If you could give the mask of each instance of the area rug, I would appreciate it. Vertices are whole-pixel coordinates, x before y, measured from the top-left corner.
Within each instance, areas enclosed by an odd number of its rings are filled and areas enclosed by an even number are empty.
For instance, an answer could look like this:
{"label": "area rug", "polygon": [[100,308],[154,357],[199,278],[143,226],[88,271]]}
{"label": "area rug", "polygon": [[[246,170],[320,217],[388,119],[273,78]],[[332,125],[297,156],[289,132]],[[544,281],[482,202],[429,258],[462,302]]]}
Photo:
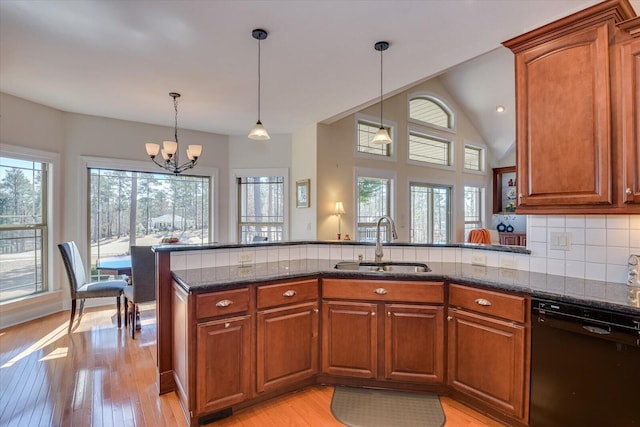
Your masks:
{"label": "area rug", "polygon": [[444,425],[445,417],[438,395],[419,393],[413,393],[346,387],[340,387],[336,386],[334,392],[331,404],[331,410],[335,418],[344,424],[351,427],[440,427]]}

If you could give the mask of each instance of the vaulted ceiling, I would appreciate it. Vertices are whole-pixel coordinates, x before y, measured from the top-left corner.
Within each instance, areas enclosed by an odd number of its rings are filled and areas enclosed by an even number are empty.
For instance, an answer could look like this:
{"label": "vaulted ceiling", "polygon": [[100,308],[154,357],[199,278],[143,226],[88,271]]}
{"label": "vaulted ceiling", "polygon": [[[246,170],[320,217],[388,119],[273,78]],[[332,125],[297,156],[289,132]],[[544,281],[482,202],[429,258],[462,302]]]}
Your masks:
{"label": "vaulted ceiling", "polygon": [[[330,121],[356,108],[375,102],[379,94],[379,54],[373,48],[375,41],[386,40],[392,46],[385,52],[384,93],[394,93],[440,73],[448,89],[465,108],[483,136],[500,157],[514,140],[514,115],[495,116],[495,105],[504,104],[513,113],[513,70],[511,53],[500,47],[501,42],[598,2],[594,0],[371,0],[209,0],[123,1],[93,0],[1,0],[0,5],[0,91],[65,111],[173,126],[173,107],[168,92],[180,91],[180,127],[222,134],[246,134],[257,118],[257,41],[250,36],[253,28],[264,28],[270,35],[262,43],[262,120],[271,134],[290,133],[313,123]],[[640,10],[640,0],[633,0],[634,9]]]}

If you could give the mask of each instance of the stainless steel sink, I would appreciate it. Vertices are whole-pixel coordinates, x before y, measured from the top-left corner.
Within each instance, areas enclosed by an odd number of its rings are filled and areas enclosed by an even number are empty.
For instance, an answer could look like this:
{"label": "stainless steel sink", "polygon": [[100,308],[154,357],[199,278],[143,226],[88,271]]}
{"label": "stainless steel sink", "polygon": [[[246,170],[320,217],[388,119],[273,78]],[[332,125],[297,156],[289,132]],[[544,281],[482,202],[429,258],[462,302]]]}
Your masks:
{"label": "stainless steel sink", "polygon": [[342,261],[335,264],[335,269],[342,270],[361,271],[366,272],[401,273],[424,273],[432,271],[425,263],[400,262],[384,262],[378,263],[370,262]]}

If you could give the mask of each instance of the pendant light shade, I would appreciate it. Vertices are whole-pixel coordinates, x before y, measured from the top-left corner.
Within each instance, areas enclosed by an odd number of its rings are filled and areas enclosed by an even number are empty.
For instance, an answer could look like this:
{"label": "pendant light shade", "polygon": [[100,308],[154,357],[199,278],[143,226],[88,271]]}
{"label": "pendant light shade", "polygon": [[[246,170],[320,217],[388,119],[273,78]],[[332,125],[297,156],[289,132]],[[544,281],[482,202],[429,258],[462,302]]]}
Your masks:
{"label": "pendant light shade", "polygon": [[383,52],[389,48],[389,43],[385,41],[380,41],[374,44],[374,49],[380,52],[380,127],[374,137],[372,143],[377,144],[384,145],[389,144],[392,142],[391,138],[387,130],[383,125]]}
{"label": "pendant light shade", "polygon": [[259,29],[254,29],[252,32],[252,37],[258,41],[258,119],[254,127],[253,127],[247,137],[254,140],[269,140],[270,136],[260,120],[261,89],[261,52],[260,48],[261,44],[261,40],[266,39],[268,34],[265,30]]}
{"label": "pendant light shade", "polygon": [[[194,167],[202,151],[202,145],[188,145],[186,152],[188,161],[181,165],[179,164],[178,153],[179,155],[178,138],[178,126],[177,122],[178,118],[178,99],[181,95],[175,92],[172,92],[168,95],[173,98],[175,114],[175,120],[174,135],[175,141],[163,141],[162,148],[159,144],[151,143],[145,143],[146,152],[154,163],[163,168],[176,175]],[[159,162],[155,159],[158,154],[161,154],[163,162]]]}

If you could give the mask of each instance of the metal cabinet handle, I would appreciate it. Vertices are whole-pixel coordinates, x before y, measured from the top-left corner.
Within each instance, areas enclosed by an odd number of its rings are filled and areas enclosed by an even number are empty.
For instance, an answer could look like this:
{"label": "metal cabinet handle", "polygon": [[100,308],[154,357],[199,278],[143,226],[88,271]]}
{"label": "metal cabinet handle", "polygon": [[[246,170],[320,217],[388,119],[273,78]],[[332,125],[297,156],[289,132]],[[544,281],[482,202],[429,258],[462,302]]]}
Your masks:
{"label": "metal cabinet handle", "polygon": [[313,313],[317,314],[319,311],[319,309],[318,308],[314,308],[313,311]]}
{"label": "metal cabinet handle", "polygon": [[632,195],[632,189],[630,188],[626,188],[625,192],[627,196],[628,195]]}
{"label": "metal cabinet handle", "polygon": [[384,295],[388,293],[388,291],[384,288],[378,288],[374,290],[375,293],[379,295]]}
{"label": "metal cabinet handle", "polygon": [[377,314],[375,312],[371,312],[371,316],[375,316]]}
{"label": "metal cabinet handle", "polygon": [[475,300],[475,303],[482,306],[490,306],[493,304],[488,300],[483,298],[479,298]]}
{"label": "metal cabinet handle", "polygon": [[448,316],[447,319],[449,321],[453,320],[453,316]]}
{"label": "metal cabinet handle", "polygon": [[294,290],[288,290],[283,293],[284,298],[285,297],[292,297],[296,295],[296,291]]}
{"label": "metal cabinet handle", "polygon": [[230,323],[226,322],[224,325],[225,330],[226,329],[230,327]]}
{"label": "metal cabinet handle", "polygon": [[388,312],[387,315],[389,317],[391,317],[391,312]]}
{"label": "metal cabinet handle", "polygon": [[216,305],[218,307],[227,307],[234,303],[233,302],[233,301],[226,299],[225,299],[217,302]]}

